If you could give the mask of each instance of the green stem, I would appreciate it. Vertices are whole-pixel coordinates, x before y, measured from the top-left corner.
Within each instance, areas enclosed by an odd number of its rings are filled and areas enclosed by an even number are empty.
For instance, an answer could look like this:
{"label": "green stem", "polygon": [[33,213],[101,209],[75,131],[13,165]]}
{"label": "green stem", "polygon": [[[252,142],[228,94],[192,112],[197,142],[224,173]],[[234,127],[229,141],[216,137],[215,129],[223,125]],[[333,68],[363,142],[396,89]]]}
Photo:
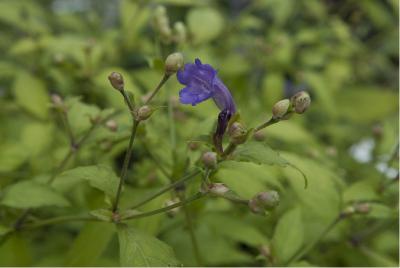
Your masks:
{"label": "green stem", "polygon": [[125,181],[128,168],[128,167],[130,163],[132,153],[133,145],[136,134],[137,128],[140,122],[141,121],[134,120],[132,127],[131,134],[128,147],[123,164],[123,166],[121,172],[119,184],[112,210],[114,212],[118,210],[119,203],[122,189],[122,187]]}
{"label": "green stem", "polygon": [[316,246],[316,244],[324,238],[340,221],[344,219],[343,217],[339,216],[321,233],[321,234],[318,238],[311,243],[310,243],[305,247],[292,256],[288,261],[287,264],[289,264],[298,260],[308,253],[311,250]]}
{"label": "green stem", "polygon": [[193,172],[188,174],[179,180],[163,188],[157,192],[149,196],[132,207],[131,209],[135,209],[140,207],[145,204],[159,196],[168,191],[175,188],[181,184],[193,178],[197,175],[201,173],[199,172],[201,171],[197,170]]}
{"label": "green stem", "polygon": [[138,214],[129,216],[121,220],[130,220],[139,218],[146,217],[162,213],[166,212],[173,209],[184,205],[188,203],[192,202],[201,198],[205,196],[207,194],[203,193],[198,193],[193,196],[185,200],[166,207],[165,207],[151,211]]}
{"label": "green stem", "polygon": [[255,128],[254,131],[255,132],[256,132],[260,130],[276,123],[280,121],[279,119],[274,119],[276,118],[271,117],[271,119]]}
{"label": "green stem", "polygon": [[120,90],[120,92],[122,95],[125,101],[125,102],[127,105],[133,119],[134,120],[135,120],[134,113],[134,106],[131,101],[126,91],[124,90]]}
{"label": "green stem", "polygon": [[223,159],[224,158],[229,155],[236,149],[237,145],[232,143],[229,143],[228,147],[226,149],[222,154]]}
{"label": "green stem", "polygon": [[[183,204],[182,206],[187,224],[192,245],[193,250],[197,264],[200,268],[202,266],[202,262],[200,253],[196,236],[194,230],[193,222],[191,217],[190,212],[186,204]],[[187,199],[183,196],[185,195],[184,193],[182,194],[183,202]]]}
{"label": "green stem", "polygon": [[68,117],[67,113],[64,111],[62,111],[61,114],[62,120],[66,129],[70,142],[70,143],[72,147],[75,145],[75,138],[73,133],[72,130]]}
{"label": "green stem", "polygon": [[23,227],[24,230],[29,230],[41,227],[48,225],[56,224],[65,222],[74,221],[98,221],[97,219],[89,216],[58,216],[60,217],[56,217],[48,219],[47,219],[30,224]]}
{"label": "green stem", "polygon": [[154,97],[162,87],[165,83],[170,77],[170,75],[166,74],[164,74],[164,75],[160,82],[157,86],[153,91],[149,97],[145,102],[144,104],[147,105]]}

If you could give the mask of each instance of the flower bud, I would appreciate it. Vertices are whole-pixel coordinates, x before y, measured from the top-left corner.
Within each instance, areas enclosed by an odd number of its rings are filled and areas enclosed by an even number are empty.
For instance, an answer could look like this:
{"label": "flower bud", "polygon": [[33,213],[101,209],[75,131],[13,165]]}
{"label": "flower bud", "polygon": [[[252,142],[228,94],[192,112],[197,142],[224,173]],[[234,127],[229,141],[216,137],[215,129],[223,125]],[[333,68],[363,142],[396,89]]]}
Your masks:
{"label": "flower bud", "polygon": [[217,163],[217,154],[214,152],[205,152],[202,156],[202,158],[201,159],[205,167],[212,169],[216,167]]}
{"label": "flower bud", "polygon": [[175,35],[174,38],[175,42],[176,42],[179,44],[185,43],[187,38],[187,34],[186,27],[183,22],[176,22],[173,27]]}
{"label": "flower bud", "polygon": [[[164,203],[164,207],[166,207],[171,206],[180,202],[181,201],[177,198],[173,198],[173,199],[166,200]],[[175,207],[175,208],[168,210],[166,214],[170,217],[173,217],[177,215],[180,209],[180,207]]]}
{"label": "flower bud", "polygon": [[264,134],[261,130],[259,131],[258,131],[253,134],[253,138],[257,141],[264,141],[265,139],[265,132]]}
{"label": "flower bud", "polygon": [[355,212],[355,208],[353,206],[349,206],[344,209],[343,210],[340,214],[341,217],[343,218],[353,215]]}
{"label": "flower bud", "polygon": [[208,191],[212,194],[216,196],[222,196],[226,193],[229,192],[229,189],[225,184],[221,183],[212,183],[208,185]]}
{"label": "flower bud", "polygon": [[109,80],[113,88],[120,91],[124,90],[124,82],[123,77],[120,73],[116,72],[112,72],[108,77]]}
{"label": "flower bud", "polygon": [[63,106],[64,104],[64,103],[61,97],[57,94],[52,94],[51,96],[51,100],[54,106],[56,107]]}
{"label": "flower bud", "polygon": [[165,72],[167,75],[171,75],[175,73],[180,69],[183,67],[184,63],[183,55],[181,53],[177,52],[171,54],[166,58],[165,63]]}
{"label": "flower bud", "polygon": [[157,6],[157,7],[154,12],[153,22],[153,26],[156,31],[160,34],[161,41],[165,43],[170,43],[172,31],[169,24],[169,19],[166,10],[167,9],[163,6]]}
{"label": "flower bud", "polygon": [[371,211],[371,207],[370,204],[366,203],[357,203],[359,204],[355,204],[354,207],[355,212],[361,214],[367,214]]}
{"label": "flower bud", "polygon": [[105,124],[105,125],[110,131],[115,132],[117,131],[118,127],[117,123],[116,121],[111,119],[112,120],[108,120]]}
{"label": "flower bud", "polygon": [[311,100],[311,99],[308,93],[304,91],[301,91],[294,95],[291,99],[292,104],[296,113],[301,114],[305,112],[308,108],[310,106]]}
{"label": "flower bud", "polygon": [[230,138],[230,142],[237,145],[244,143],[246,140],[248,135],[247,131],[244,126],[240,123],[238,122],[234,122],[230,127],[228,131],[228,134]]}
{"label": "flower bud", "polygon": [[277,206],[279,205],[279,196],[278,192],[274,191],[270,191],[266,192],[263,192],[259,193],[249,200],[248,206],[253,213],[260,214],[264,214],[266,209],[267,210],[272,210]]}
{"label": "flower bud", "polygon": [[197,151],[195,150],[199,149],[200,145],[200,143],[195,141],[190,141],[188,144],[188,148],[192,151]]}
{"label": "flower bud", "polygon": [[149,118],[154,111],[150,106],[146,105],[145,105],[141,107],[137,110],[136,119],[139,121],[143,121]]}
{"label": "flower bud", "polygon": [[284,117],[289,111],[290,113],[290,100],[288,99],[284,99],[282,100],[281,100],[276,103],[275,104],[272,109],[273,118],[276,119],[284,119]]}

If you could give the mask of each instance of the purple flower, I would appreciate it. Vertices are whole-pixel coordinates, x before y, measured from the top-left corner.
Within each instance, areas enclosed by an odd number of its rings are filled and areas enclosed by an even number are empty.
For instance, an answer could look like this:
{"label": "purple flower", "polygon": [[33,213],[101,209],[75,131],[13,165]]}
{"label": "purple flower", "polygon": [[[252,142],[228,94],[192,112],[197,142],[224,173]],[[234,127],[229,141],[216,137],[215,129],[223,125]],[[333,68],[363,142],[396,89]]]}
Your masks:
{"label": "purple flower", "polygon": [[185,67],[177,72],[177,78],[180,83],[186,86],[179,92],[180,98],[180,102],[184,104],[190,104],[195,105],[210,98],[212,98],[220,110],[232,115],[236,112],[236,107],[234,101],[230,92],[217,75],[217,71],[208,64],[202,64],[199,59],[195,59],[195,64],[190,63],[186,64]]}

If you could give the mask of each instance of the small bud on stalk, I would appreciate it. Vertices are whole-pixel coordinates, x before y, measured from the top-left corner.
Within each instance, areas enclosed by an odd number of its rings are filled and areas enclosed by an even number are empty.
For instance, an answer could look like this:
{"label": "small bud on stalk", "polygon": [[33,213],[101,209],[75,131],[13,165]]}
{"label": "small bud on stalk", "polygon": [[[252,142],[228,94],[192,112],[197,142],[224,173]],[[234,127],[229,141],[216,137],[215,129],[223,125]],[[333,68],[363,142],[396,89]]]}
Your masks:
{"label": "small bud on stalk", "polygon": [[216,196],[222,196],[228,192],[229,192],[229,189],[225,184],[221,183],[210,183],[212,184],[208,185],[208,191],[212,194]]}
{"label": "small bud on stalk", "polygon": [[310,106],[311,100],[311,99],[308,93],[304,91],[300,91],[302,92],[299,92],[293,96],[292,95],[291,101],[294,109],[296,113],[301,114],[305,112],[308,108]]}
{"label": "small bud on stalk", "polygon": [[117,90],[122,91],[124,90],[124,82],[123,77],[120,73],[116,72],[112,72],[108,77],[109,80],[113,88]]}
{"label": "small bud on stalk", "polygon": [[234,122],[229,128],[228,130],[228,134],[230,138],[230,142],[236,145],[238,145],[243,143],[246,141],[248,134],[247,130],[245,128],[242,124],[238,122]]}
{"label": "small bud on stalk", "polygon": [[272,110],[273,118],[276,119],[280,120],[284,120],[290,118],[287,116],[290,112],[291,113],[290,109],[291,104],[289,99],[284,99],[279,101],[273,106]]}
{"label": "small bud on stalk", "polygon": [[185,43],[187,38],[187,34],[186,27],[183,22],[176,22],[174,25],[174,33],[175,33],[174,37],[174,41],[179,44]]}
{"label": "small bud on stalk", "polygon": [[139,121],[143,121],[147,119],[151,116],[154,111],[150,106],[146,105],[144,105],[137,110],[136,115],[136,119]]}
{"label": "small bud on stalk", "polygon": [[359,204],[355,204],[354,207],[355,212],[359,214],[367,214],[371,211],[371,207],[369,203],[357,203]]}
{"label": "small bud on stalk", "polygon": [[257,141],[264,141],[265,139],[265,134],[261,131],[257,131],[253,134],[253,138]]}
{"label": "small bud on stalk", "polygon": [[65,113],[67,112],[67,108],[62,98],[57,94],[52,94],[51,97],[51,101],[53,105],[53,107],[60,111],[61,112]]}
{"label": "small bud on stalk", "polygon": [[266,192],[263,192],[259,193],[251,199],[249,201],[248,205],[251,211],[257,214],[264,214],[265,210],[269,210],[268,211],[272,210],[277,206],[278,206],[280,201],[278,192],[274,191],[270,191]]}
{"label": "small bud on stalk", "polygon": [[175,73],[184,66],[184,61],[182,53],[176,52],[171,54],[166,58],[165,63],[165,72],[167,75],[171,75]]}
{"label": "small bud on stalk", "polygon": [[[169,199],[164,202],[164,207],[166,207],[174,205],[180,202],[181,201],[177,198],[172,198],[174,199]],[[173,217],[177,215],[180,210],[180,207],[176,207],[167,211],[167,215],[170,217]]]}
{"label": "small bud on stalk", "polygon": [[115,132],[117,131],[118,127],[117,123],[116,121],[111,119],[112,120],[108,120],[105,124],[105,125],[110,131]]}
{"label": "small bud on stalk", "polygon": [[210,169],[214,169],[216,167],[217,163],[217,154],[214,152],[205,152],[202,156],[202,158],[201,159],[205,167],[209,168]]}

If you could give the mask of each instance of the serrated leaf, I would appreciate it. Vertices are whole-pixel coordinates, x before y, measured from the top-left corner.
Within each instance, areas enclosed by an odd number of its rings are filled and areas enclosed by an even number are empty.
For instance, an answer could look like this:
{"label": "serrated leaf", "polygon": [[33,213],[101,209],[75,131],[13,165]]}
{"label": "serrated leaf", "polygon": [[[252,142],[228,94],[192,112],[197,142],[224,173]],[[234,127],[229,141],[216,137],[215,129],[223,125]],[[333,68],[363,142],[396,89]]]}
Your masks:
{"label": "serrated leaf", "polygon": [[53,187],[62,191],[67,191],[73,187],[77,184],[83,181],[88,181],[91,186],[104,192],[109,198],[113,199],[115,196],[117,191],[119,179],[116,175],[114,171],[109,167],[104,165],[97,165],[91,166],[80,167],[65,171],[56,178],[53,183]]}
{"label": "serrated leaf", "polygon": [[120,251],[120,262],[121,266],[139,266],[144,267],[167,266],[177,266],[179,263],[175,256],[171,247],[156,238],[126,225],[120,224],[118,227],[118,231]]}
{"label": "serrated leaf", "polygon": [[303,243],[304,239],[304,231],[300,208],[295,208],[285,213],[279,220],[276,227],[273,237],[272,245],[274,254],[280,264],[285,264],[301,247]]}
{"label": "serrated leaf", "polygon": [[31,181],[23,181],[12,185],[6,189],[3,199],[1,200],[1,204],[11,207],[18,208],[35,208],[45,206],[55,206],[64,207],[69,205],[68,200],[64,198],[61,194],[55,191],[50,186]]}

